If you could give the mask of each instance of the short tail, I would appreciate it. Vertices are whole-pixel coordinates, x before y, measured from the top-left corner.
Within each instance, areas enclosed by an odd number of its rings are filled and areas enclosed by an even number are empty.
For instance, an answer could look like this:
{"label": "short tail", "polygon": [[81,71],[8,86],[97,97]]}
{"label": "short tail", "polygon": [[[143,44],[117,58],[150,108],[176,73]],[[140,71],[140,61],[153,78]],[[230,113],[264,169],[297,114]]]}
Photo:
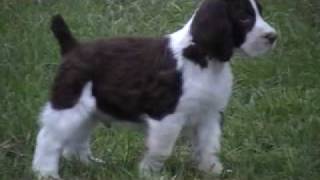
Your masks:
{"label": "short tail", "polygon": [[58,41],[60,46],[62,55],[67,53],[72,50],[72,49],[78,45],[78,41],[74,38],[66,23],[61,15],[56,15],[54,16],[53,16],[51,24],[51,29]]}

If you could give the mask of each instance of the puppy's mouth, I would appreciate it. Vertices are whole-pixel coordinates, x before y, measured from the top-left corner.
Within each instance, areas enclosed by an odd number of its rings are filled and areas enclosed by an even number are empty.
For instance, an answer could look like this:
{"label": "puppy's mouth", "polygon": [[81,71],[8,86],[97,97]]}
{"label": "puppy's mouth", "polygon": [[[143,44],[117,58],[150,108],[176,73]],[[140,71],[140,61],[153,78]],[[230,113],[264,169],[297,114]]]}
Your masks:
{"label": "puppy's mouth", "polygon": [[262,48],[256,47],[255,48],[251,50],[247,50],[243,48],[239,48],[235,51],[236,53],[237,54],[241,56],[253,58],[265,55],[265,54],[269,53],[275,48],[276,44],[276,43],[270,43],[263,45],[266,47],[260,47]]}
{"label": "puppy's mouth", "polygon": [[242,57],[256,57],[252,55],[251,55],[241,48],[236,48],[238,49],[234,49],[236,50],[234,51],[236,55],[238,55]]}

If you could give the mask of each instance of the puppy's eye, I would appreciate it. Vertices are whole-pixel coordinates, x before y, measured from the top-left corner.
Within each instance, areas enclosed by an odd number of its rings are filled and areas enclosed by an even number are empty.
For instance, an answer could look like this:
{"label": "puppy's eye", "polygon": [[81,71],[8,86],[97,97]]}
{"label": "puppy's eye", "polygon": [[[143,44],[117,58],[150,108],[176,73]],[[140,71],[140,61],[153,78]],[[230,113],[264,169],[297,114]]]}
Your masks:
{"label": "puppy's eye", "polygon": [[248,17],[244,18],[242,18],[241,17],[240,22],[245,25],[251,24],[253,20],[252,17]]}

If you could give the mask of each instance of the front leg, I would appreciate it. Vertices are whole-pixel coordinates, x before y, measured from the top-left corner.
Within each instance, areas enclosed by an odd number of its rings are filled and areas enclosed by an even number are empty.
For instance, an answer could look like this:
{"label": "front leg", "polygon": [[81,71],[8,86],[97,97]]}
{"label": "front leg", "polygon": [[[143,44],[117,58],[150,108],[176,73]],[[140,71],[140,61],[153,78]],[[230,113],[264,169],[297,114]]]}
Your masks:
{"label": "front leg", "polygon": [[140,164],[140,172],[141,176],[150,178],[151,177],[158,174],[162,167],[165,161],[170,155],[172,151],[176,141],[184,125],[185,121],[182,115],[177,115],[173,114],[166,117],[159,121],[153,120],[149,118],[148,121],[148,135],[146,143],[148,149],[143,159]]}
{"label": "front leg", "polygon": [[223,117],[221,112],[217,111],[209,112],[200,119],[195,129],[193,142],[194,156],[195,159],[198,163],[198,168],[203,171],[210,173],[217,174],[221,174],[223,167],[219,159],[218,155],[220,151],[220,141],[222,125]]}

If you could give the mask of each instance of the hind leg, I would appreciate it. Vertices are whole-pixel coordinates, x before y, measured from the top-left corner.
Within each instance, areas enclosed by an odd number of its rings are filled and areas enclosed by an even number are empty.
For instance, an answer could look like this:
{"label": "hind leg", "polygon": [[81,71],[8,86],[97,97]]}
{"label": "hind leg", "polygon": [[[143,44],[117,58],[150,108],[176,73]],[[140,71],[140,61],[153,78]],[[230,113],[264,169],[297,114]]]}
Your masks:
{"label": "hind leg", "polygon": [[72,108],[64,110],[57,110],[53,108],[50,103],[46,105],[40,117],[41,128],[38,134],[37,139],[35,151],[33,161],[33,170],[37,173],[39,177],[50,177],[58,179],[59,177],[58,171],[59,167],[59,160],[61,156],[62,152],[69,151],[72,155],[76,154],[80,156],[84,161],[87,161],[87,157],[90,155],[89,140],[90,133],[94,126],[95,122],[89,118],[92,116],[92,107],[91,109],[79,102],[77,105]]}
{"label": "hind leg", "polygon": [[75,131],[74,135],[67,140],[63,147],[63,157],[70,160],[70,159],[74,159],[79,160],[85,164],[89,164],[91,162],[103,163],[103,161],[94,157],[92,154],[90,147],[90,139],[92,130],[94,129],[97,124],[97,120],[93,119],[87,119],[89,120],[84,120],[83,124],[80,125]]}
{"label": "hind leg", "polygon": [[58,168],[59,160],[63,142],[62,142],[60,138],[56,137],[50,130],[48,127],[42,127],[38,133],[36,147],[33,159],[32,169],[39,177],[39,179],[43,177],[46,178],[53,177],[51,178],[59,179]]}
{"label": "hind leg", "polygon": [[80,111],[74,113],[79,113],[80,117],[75,119],[75,123],[71,124],[72,128],[72,134],[67,138],[65,143],[63,147],[63,155],[66,159],[70,159],[74,158],[88,165],[92,161],[94,162],[103,163],[103,161],[99,159],[93,157],[90,147],[90,137],[93,130],[96,126],[98,122],[99,114],[96,110],[95,105],[95,100],[91,93],[92,85],[90,82],[84,88],[80,99],[78,104],[73,111]]}

